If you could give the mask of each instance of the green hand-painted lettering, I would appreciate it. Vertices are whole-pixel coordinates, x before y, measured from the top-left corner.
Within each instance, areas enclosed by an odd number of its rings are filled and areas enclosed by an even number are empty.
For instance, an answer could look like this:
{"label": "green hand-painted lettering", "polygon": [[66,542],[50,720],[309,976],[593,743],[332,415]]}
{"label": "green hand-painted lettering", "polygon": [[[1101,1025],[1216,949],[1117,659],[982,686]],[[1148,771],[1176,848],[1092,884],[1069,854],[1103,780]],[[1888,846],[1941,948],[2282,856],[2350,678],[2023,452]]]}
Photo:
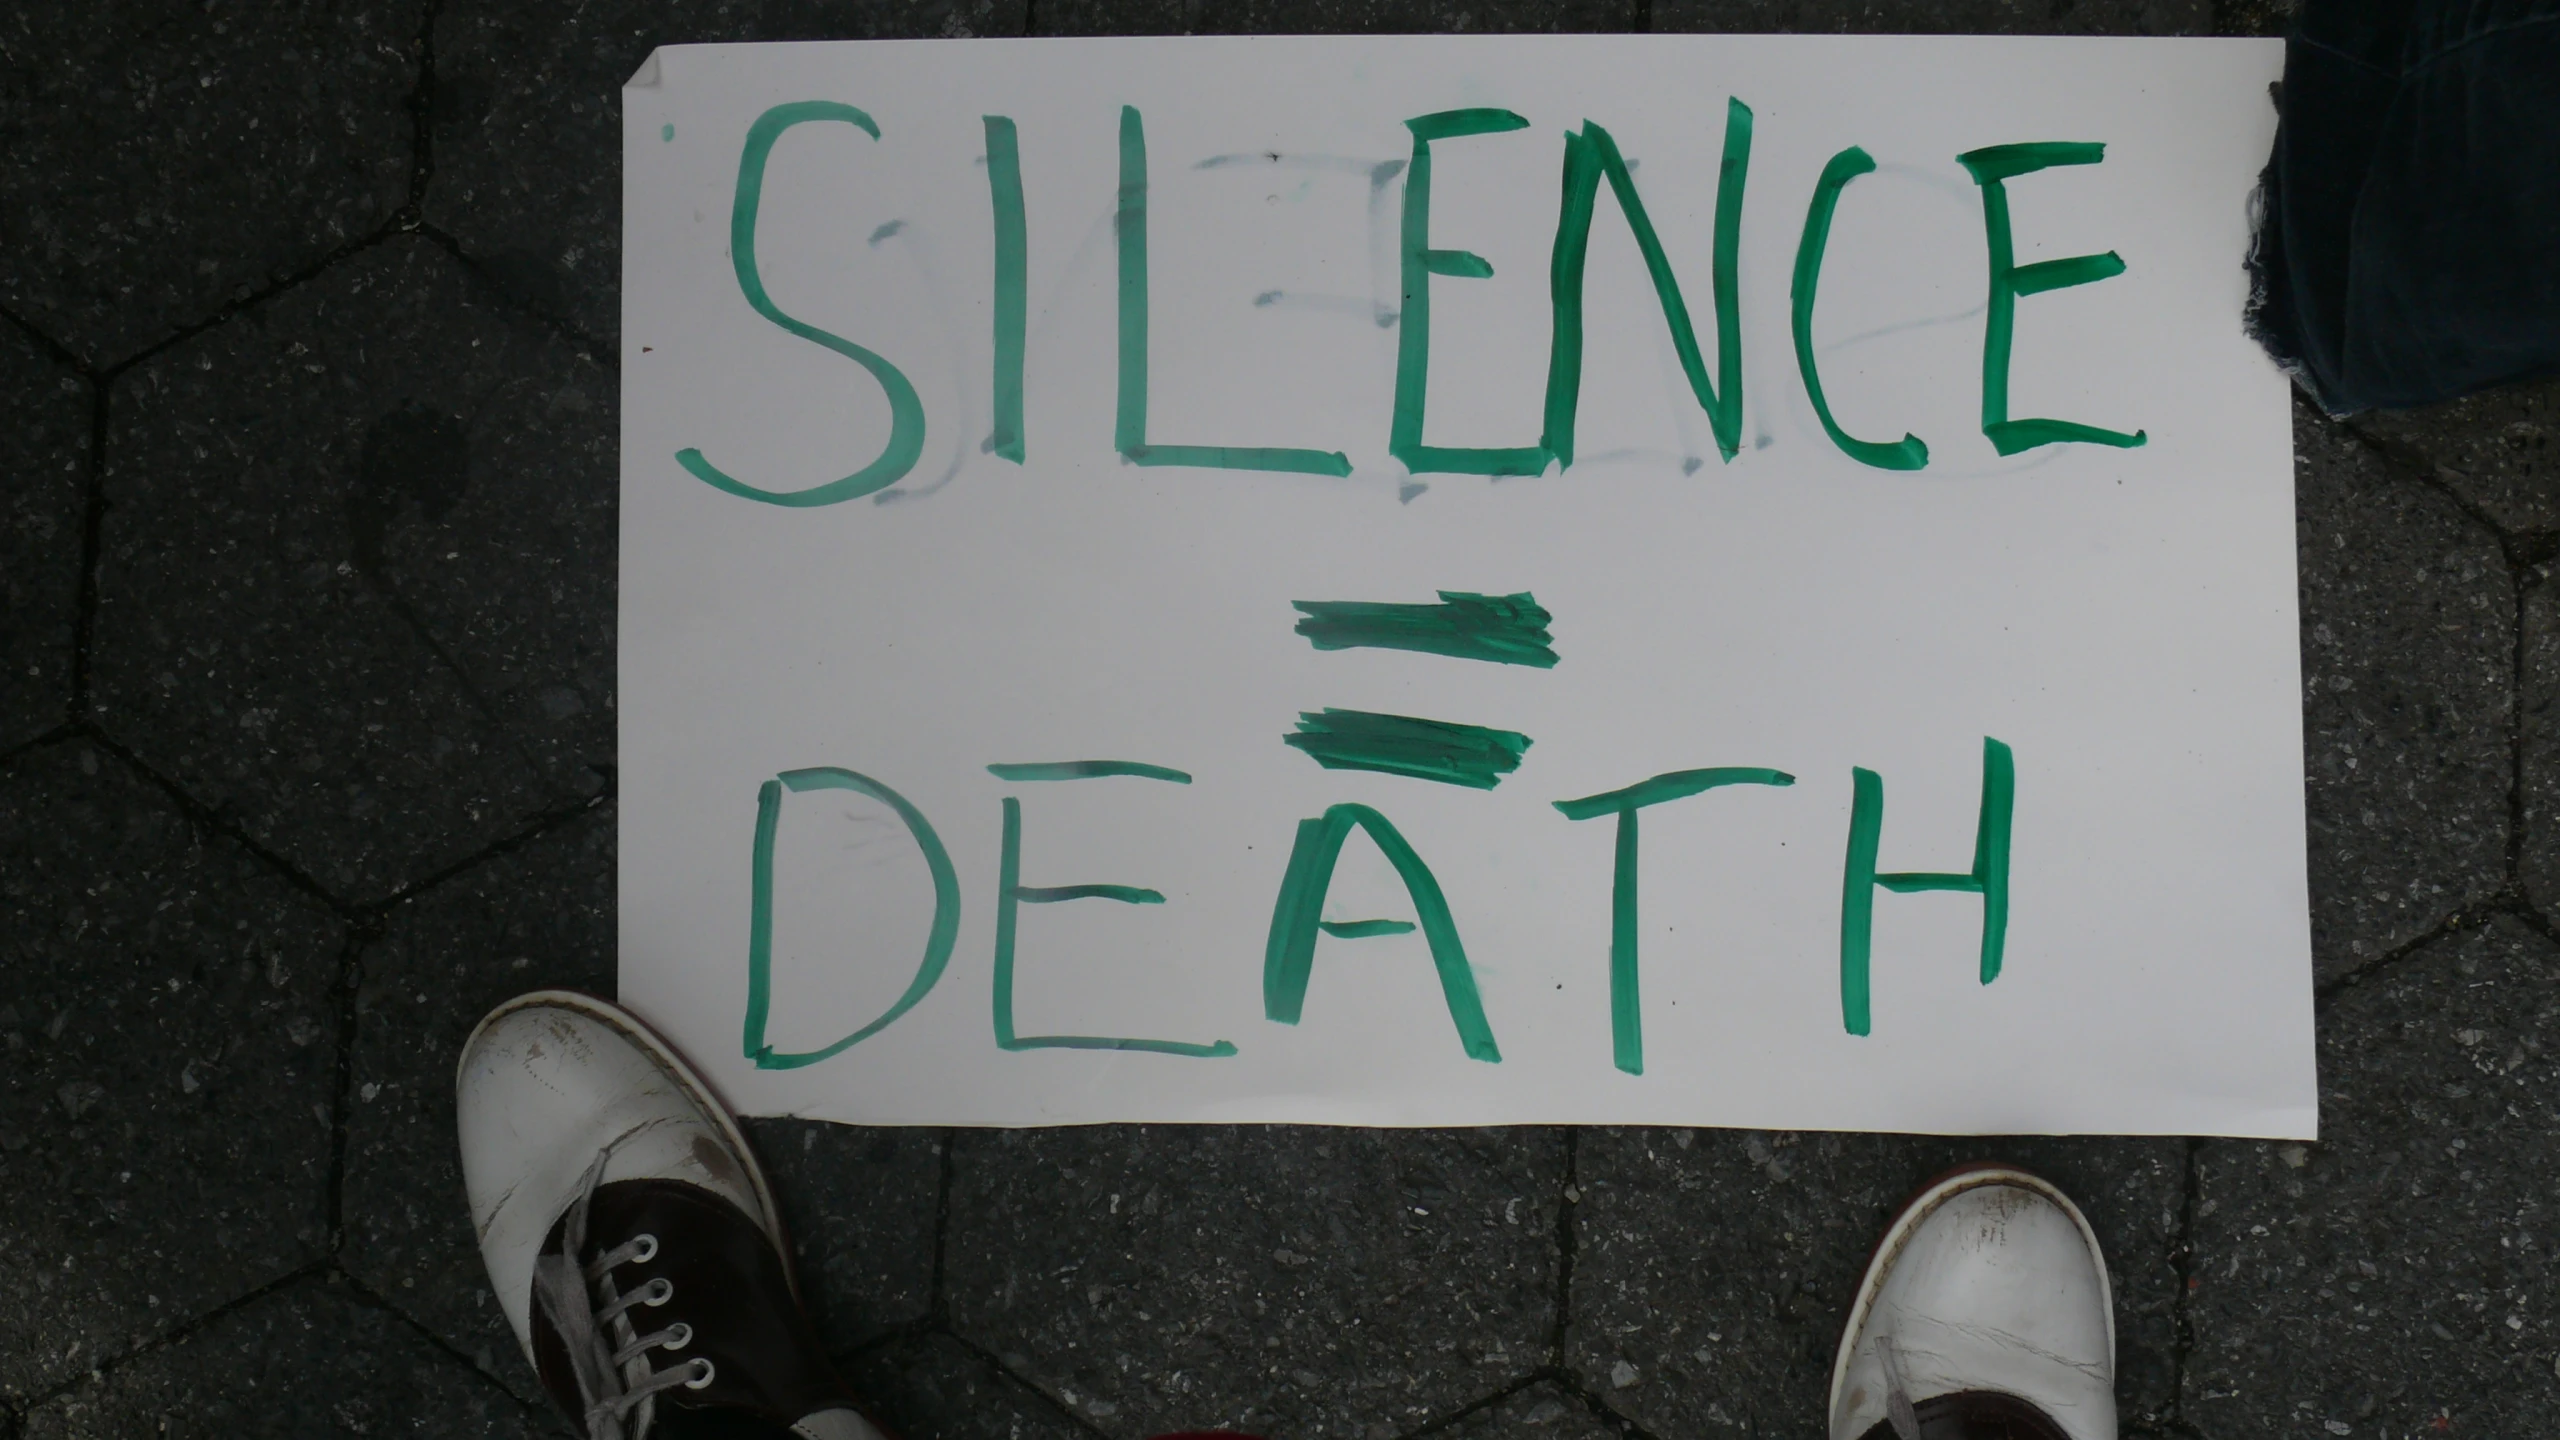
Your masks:
{"label": "green hand-painted lettering", "polygon": [[1058,762],[996,763],[986,766],[990,773],[1001,779],[1018,782],[1063,781],[1120,776],[1151,779],[1186,785],[1192,783],[1192,775],[1181,770],[1139,762],[1106,760],[1082,760]]}
{"label": "green hand-painted lettering", "polygon": [[1318,926],[1324,934],[1337,938],[1350,939],[1371,938],[1411,933],[1418,927],[1412,922],[1387,919],[1372,919],[1357,921],[1321,921]]}
{"label": "green hand-painted lettering", "polygon": [[[1396,828],[1377,810],[1359,804],[1336,804],[1319,819],[1301,820],[1278,898],[1266,948],[1264,983],[1267,1018],[1295,1026],[1301,1019],[1318,933],[1327,928],[1320,918],[1342,845],[1355,825],[1366,831],[1402,878],[1433,957],[1446,1004],[1467,1056],[1496,1064],[1502,1058],[1483,1008],[1470,964],[1436,878]],[[1352,922],[1365,928],[1379,922]]]}
{"label": "green hand-painted lettering", "polygon": [[[811,768],[784,772],[760,787],[751,861],[750,934],[748,962],[748,994],[743,1041],[744,1054],[762,1069],[798,1068],[827,1059],[889,1026],[921,1000],[942,976],[956,940],[961,904],[956,872],[932,825],[915,806],[884,784],[853,771],[835,768]],[[827,1046],[809,1052],[775,1052],[766,1039],[770,1004],[774,850],[784,791],[796,793],[825,789],[853,791],[887,804],[904,822],[927,863],[935,894],[935,912],[919,967],[905,992],[877,1019]]]}
{"label": "green hand-painted lettering", "polygon": [[1429,230],[1433,140],[1526,129],[1527,119],[1500,109],[1478,108],[1438,112],[1405,121],[1415,141],[1406,176],[1401,228],[1401,304],[1390,452],[1413,473],[1451,473],[1506,476],[1540,474],[1553,457],[1543,444],[1523,447],[1459,448],[1429,446],[1423,440],[1430,344],[1430,276],[1490,278],[1490,263],[1469,252],[1431,248]]}
{"label": "green hand-painted lettering", "polygon": [[1517,732],[1472,725],[1327,707],[1323,712],[1301,712],[1296,733],[1283,736],[1284,742],[1303,751],[1325,768],[1375,771],[1490,791],[1516,767],[1533,740]]}
{"label": "green hand-painted lettering", "polygon": [[1617,817],[1612,888],[1612,929],[1610,964],[1613,1056],[1616,1067],[1629,1074],[1643,1074],[1644,1061],[1639,980],[1639,810],[1734,783],[1789,787],[1795,777],[1770,768],[1714,767],[1665,773],[1619,790],[1573,800],[1553,802],[1557,810],[1573,821],[1614,813]]}
{"label": "green hand-painted lettering", "polygon": [[1115,448],[1132,463],[1151,466],[1182,466],[1343,476],[1350,474],[1349,459],[1341,453],[1299,448],[1151,444],[1148,439],[1149,342],[1148,171],[1142,120],[1136,107],[1123,106],[1120,122],[1120,180],[1115,221],[1118,265],[1118,388],[1115,429]]}
{"label": "green hand-painted lettering", "polygon": [[985,131],[994,233],[993,427],[985,445],[986,451],[1018,464],[1024,462],[1024,364],[1027,315],[1027,233],[1016,124],[1010,117],[982,116]]}
{"label": "green hand-painted lettering", "polygon": [[1791,323],[1799,371],[1809,399],[1825,432],[1843,452],[1866,465],[1893,470],[1919,470],[1927,464],[1928,448],[1917,436],[1906,433],[1898,443],[1872,442],[1849,436],[1835,420],[1821,384],[1813,342],[1813,322],[1817,289],[1831,223],[1841,192],[1852,179],[1875,170],[1874,162],[1863,149],[1852,145],[1833,156],[1819,177],[1809,208],[1793,271],[1791,294]]}
{"label": "green hand-painted lettering", "polygon": [[868,115],[852,106],[819,100],[774,105],[751,125],[739,166],[731,225],[731,258],[740,290],[756,313],[786,332],[842,355],[863,366],[882,388],[891,409],[891,434],[878,457],[862,469],[833,481],[799,491],[769,491],[737,480],[711,464],[698,448],[681,449],[674,458],[691,474],[724,492],[775,505],[802,508],[830,505],[872,494],[895,483],[913,467],[922,451],[926,427],[924,410],[910,382],[894,364],[872,351],[783,313],[765,290],[757,264],[756,231],[767,163],[774,145],[785,131],[804,122],[831,121],[850,123],[878,140],[880,131]]}
{"label": "green hand-painted lettering", "polygon": [[1397,649],[1493,663],[1552,668],[1557,662],[1548,625],[1552,617],[1528,592],[1499,596],[1441,591],[1439,605],[1337,601],[1293,601],[1303,615],[1294,628],[1320,651],[1366,648]]}
{"label": "green hand-painted lettering", "polygon": [[1080,899],[1106,899],[1134,905],[1162,904],[1166,901],[1162,893],[1149,888],[1106,883],[1092,883],[1055,887],[1014,886],[1012,894],[1019,903],[1034,904],[1056,903]]}
{"label": "green hand-painted lettering", "polygon": [[2084,142],[2029,142],[1976,149],[1957,156],[1983,193],[1990,279],[1984,344],[1982,430],[2003,457],[2053,443],[2082,442],[2128,449],[2147,444],[2147,431],[2124,433],[2066,421],[2036,418],[2013,420],[2008,417],[2008,396],[2016,298],[2102,280],[2123,273],[2126,265],[2114,251],[2017,266],[2005,181],[2051,167],[2097,164],[2103,160],[2104,144]]}
{"label": "green hand-painted lettering", "polygon": [[1900,894],[1943,889],[1983,895],[1979,980],[1987,986],[2001,973],[2009,908],[2009,879],[2015,784],[2013,752],[2004,742],[1985,737],[1983,779],[1974,856],[1969,872],[1876,872],[1883,811],[1883,780],[1873,771],[1853,767],[1853,804],[1844,869],[1840,970],[1844,1027],[1850,1034],[1865,1035],[1871,1032],[1870,976],[1874,891],[1880,887]]}
{"label": "green hand-painted lettering", "polygon": [[[1074,1035],[1017,1035],[1013,1010],[1019,905],[1058,903],[1083,899],[1102,899],[1131,904],[1163,904],[1165,896],[1153,889],[1115,884],[1089,884],[1049,887],[1026,886],[1020,883],[1021,813],[1019,800],[1006,796],[1002,801],[1002,826],[992,1004],[993,1027],[998,1045],[1005,1050],[1066,1049],[1144,1052],[1198,1058],[1223,1058],[1237,1054],[1236,1046],[1223,1039],[1210,1044],[1135,1038]],[[1091,777],[1057,775],[1038,777],[1062,779]],[[1135,774],[1135,769],[1111,773]]]}
{"label": "green hand-painted lettering", "polygon": [[1565,466],[1572,464],[1584,341],[1583,294],[1589,236],[1600,180],[1605,176],[1636,239],[1693,394],[1709,418],[1722,459],[1730,462],[1739,451],[1742,411],[1742,370],[1738,282],[1739,230],[1752,133],[1753,112],[1730,96],[1718,184],[1711,271],[1722,391],[1710,380],[1678,281],[1612,136],[1586,118],[1582,133],[1566,135],[1563,198],[1551,264],[1553,332],[1546,396],[1544,446]]}

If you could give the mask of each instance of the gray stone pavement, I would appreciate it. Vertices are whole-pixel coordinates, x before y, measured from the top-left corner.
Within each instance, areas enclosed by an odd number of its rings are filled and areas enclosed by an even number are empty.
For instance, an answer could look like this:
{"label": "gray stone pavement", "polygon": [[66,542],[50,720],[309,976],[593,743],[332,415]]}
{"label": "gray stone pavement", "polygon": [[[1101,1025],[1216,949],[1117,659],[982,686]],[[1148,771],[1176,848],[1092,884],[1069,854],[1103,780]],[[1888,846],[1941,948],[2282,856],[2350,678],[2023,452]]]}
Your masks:
{"label": "gray stone pavement", "polygon": [[[598,0],[571,8],[489,0],[35,4],[0,18],[0,997],[0,1436],[559,1434],[480,1279],[452,1155],[448,1078],[456,1043],[485,1006],[524,987],[612,980],[617,87],[659,41],[1124,31],[1723,29],[2270,33],[2282,6],[2258,0]],[[2168,1140],[1992,1141],[1628,1129],[1414,1132],[1154,1127],[954,1134],[758,1121],[827,1343],[908,1437],[1126,1437],[1207,1424],[1352,1440],[1817,1435],[1829,1348],[1873,1232],[1907,1188],[1956,1158],[2012,1155],[2050,1171],[2085,1202],[2115,1262],[2127,1429],[2192,1439],[2522,1434],[2560,1403],[2560,1148],[2550,1094],[2560,1051],[2560,590],[2560,383],[2345,425],[2297,411],[2305,727],[2325,1141],[2311,1146]]]}

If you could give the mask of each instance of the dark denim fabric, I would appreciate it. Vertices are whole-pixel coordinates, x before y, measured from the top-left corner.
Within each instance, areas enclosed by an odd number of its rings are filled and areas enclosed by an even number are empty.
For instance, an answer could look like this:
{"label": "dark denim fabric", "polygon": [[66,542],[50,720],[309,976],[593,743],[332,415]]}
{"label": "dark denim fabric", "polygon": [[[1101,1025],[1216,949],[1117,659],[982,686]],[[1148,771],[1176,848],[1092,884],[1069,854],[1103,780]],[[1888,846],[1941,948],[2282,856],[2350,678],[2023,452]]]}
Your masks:
{"label": "dark denim fabric", "polygon": [[2288,42],[2279,133],[2265,179],[2252,330],[2332,414],[2423,404],[2560,368],[2560,0],[2309,0]]}

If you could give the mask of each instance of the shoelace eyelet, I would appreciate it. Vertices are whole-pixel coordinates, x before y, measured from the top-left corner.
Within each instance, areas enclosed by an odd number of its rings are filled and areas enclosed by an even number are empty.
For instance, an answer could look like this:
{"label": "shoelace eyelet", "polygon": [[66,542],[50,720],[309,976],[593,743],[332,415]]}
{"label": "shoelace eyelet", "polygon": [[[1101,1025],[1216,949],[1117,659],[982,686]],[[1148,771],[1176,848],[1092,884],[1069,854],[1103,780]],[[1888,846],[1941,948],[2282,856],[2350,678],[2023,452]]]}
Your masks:
{"label": "shoelace eyelet", "polygon": [[699,1390],[707,1387],[712,1384],[716,1374],[716,1367],[708,1357],[698,1357],[689,1363],[697,1370],[694,1377],[683,1382],[684,1388]]}
{"label": "shoelace eyelet", "polygon": [[663,1275],[647,1282],[637,1303],[653,1307],[663,1306],[673,1297],[673,1283]]}
{"label": "shoelace eyelet", "polygon": [[653,1234],[644,1233],[635,1237],[632,1243],[637,1247],[634,1253],[624,1264],[644,1264],[654,1259],[659,1252],[659,1243]]}

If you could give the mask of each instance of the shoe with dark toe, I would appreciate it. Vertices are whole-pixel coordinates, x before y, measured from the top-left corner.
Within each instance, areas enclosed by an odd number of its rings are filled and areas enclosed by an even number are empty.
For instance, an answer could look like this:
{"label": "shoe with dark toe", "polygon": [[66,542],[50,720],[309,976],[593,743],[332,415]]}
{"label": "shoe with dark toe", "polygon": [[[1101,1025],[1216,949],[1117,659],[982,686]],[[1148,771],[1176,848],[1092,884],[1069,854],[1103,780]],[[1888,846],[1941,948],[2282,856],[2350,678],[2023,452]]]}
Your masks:
{"label": "shoe with dark toe", "polygon": [[770,1188],[733,1117],[687,1064],[633,1016],[610,1003],[572,992],[538,992],[507,1002],[484,1019],[466,1042],[457,1071],[457,1120],[466,1191],[495,1295],[547,1391],[594,1440],[882,1440],[834,1373],[799,1302]]}

